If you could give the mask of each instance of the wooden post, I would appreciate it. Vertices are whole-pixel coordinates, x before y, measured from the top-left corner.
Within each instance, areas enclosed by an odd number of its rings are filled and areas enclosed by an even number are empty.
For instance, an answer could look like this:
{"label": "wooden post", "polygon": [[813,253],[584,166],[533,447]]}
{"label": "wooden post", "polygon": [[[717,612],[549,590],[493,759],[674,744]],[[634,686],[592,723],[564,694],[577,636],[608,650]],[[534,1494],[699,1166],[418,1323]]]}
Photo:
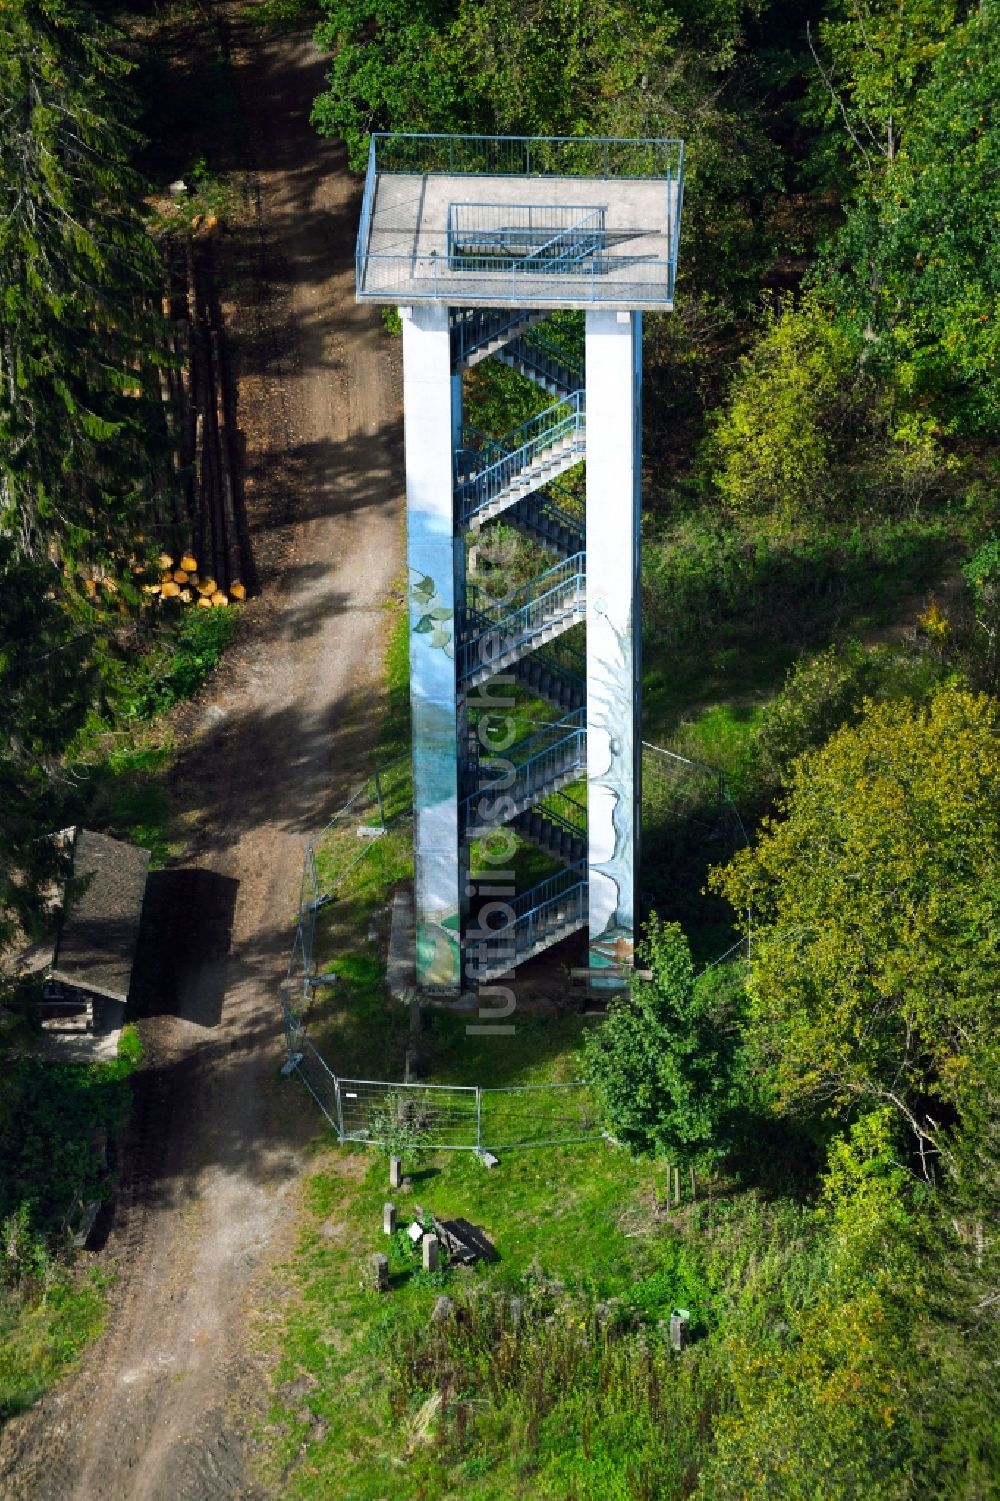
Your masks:
{"label": "wooden post", "polygon": [[219,331],[214,329],[209,333],[219,450],[222,514],[224,529],[224,545],[229,586],[242,581],[238,534],[236,519],[229,429],[226,420],[226,405],[224,383],[224,370],[221,355]]}

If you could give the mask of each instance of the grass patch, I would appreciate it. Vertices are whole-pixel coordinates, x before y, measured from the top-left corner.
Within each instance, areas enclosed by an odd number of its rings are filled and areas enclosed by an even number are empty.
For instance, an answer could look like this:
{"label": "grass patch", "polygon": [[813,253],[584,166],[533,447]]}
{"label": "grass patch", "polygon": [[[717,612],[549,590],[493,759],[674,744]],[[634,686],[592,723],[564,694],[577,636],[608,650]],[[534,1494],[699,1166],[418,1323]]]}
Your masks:
{"label": "grass patch", "polygon": [[124,1125],[130,1102],[130,1077],[141,1062],[142,1050],[135,1027],[127,1026],[122,1033],[115,1062],[85,1065],[50,1064],[24,1055],[5,1057],[0,1088],[0,1422],[32,1405],[62,1374],[103,1327],[108,1276],[95,1270],[78,1271],[66,1246],[65,1227],[74,1224],[74,1207],[110,1195],[115,1181],[94,1150],[95,1131],[113,1141]]}
{"label": "grass patch", "polygon": [[195,694],[215,668],[237,632],[241,612],[237,605],[209,611],[189,610],[184,612],[173,629],[162,630],[147,653],[120,673],[113,687],[118,716],[125,721],[147,721],[164,713]]}
{"label": "grass patch", "polygon": [[[387,1249],[380,1227],[387,1182],[384,1162],[345,1151],[311,1178],[299,1248],[288,1270],[299,1296],[289,1301],[273,1398],[264,1432],[267,1469],[273,1479],[283,1473],[282,1493],[290,1497],[321,1497],[332,1469],[337,1470],[339,1494],[347,1498],[412,1497],[418,1493],[410,1465],[402,1465],[412,1429],[393,1414],[394,1352],[405,1333],[423,1328],[441,1291],[471,1290],[481,1294],[510,1288],[538,1259],[556,1274],[611,1293],[625,1289],[632,1248],[626,1228],[602,1230],[619,1216],[624,1200],[650,1182],[648,1171],[628,1162],[619,1151],[601,1145],[513,1155],[491,1174],[466,1153],[440,1154],[426,1158],[414,1176],[412,1193],[397,1197],[401,1222],[412,1216],[416,1199],[440,1217],[463,1215],[481,1223],[496,1242],[502,1260],[497,1266],[468,1273],[445,1271],[429,1278],[399,1256],[393,1255],[393,1289],[387,1300],[360,1289],[360,1266],[367,1254]],[[289,1475],[285,1468],[301,1456],[305,1455]],[[596,1237],[587,1227],[602,1226]]]}
{"label": "grass patch", "polygon": [[28,1300],[8,1289],[0,1289],[0,1425],[12,1416],[27,1409],[67,1371],[84,1347],[101,1332],[106,1315],[106,1290],[111,1279],[93,1269],[79,1277],[66,1270],[58,1273],[38,1301]]}
{"label": "grass patch", "polygon": [[316,25],[320,19],[321,8],[317,0],[261,0],[261,3],[248,5],[243,14],[251,24],[262,32],[278,35]]}
{"label": "grass patch", "polygon": [[[380,1223],[387,1192],[386,1161],[350,1148],[330,1153],[306,1184],[299,1244],[285,1271],[293,1288],[276,1341],[272,1398],[259,1434],[264,1475],[288,1497],[308,1501],[327,1495],[331,1473],[345,1501],[409,1501],[418,1496],[509,1498],[679,1498],[688,1494],[714,1453],[714,1423],[733,1397],[732,1336],[741,1335],[764,1357],[778,1360],[822,1278],[811,1209],[722,1184],[668,1213],[665,1170],[602,1142],[507,1154],[492,1172],[466,1153],[431,1153],[421,1158],[395,1202],[401,1227],[422,1211],[480,1223],[500,1253],[495,1265],[424,1274],[402,1235],[384,1237]],[[513,1042],[523,1074],[550,1073],[571,1057],[575,1037],[565,1029],[558,1055],[540,1026]],[[680,1360],[668,1347],[664,1328],[675,1306],[689,1310],[695,1342]],[[380,1296],[362,1288],[367,1258],[378,1251],[390,1257],[390,1292]],[[454,1301],[457,1318],[435,1323],[433,1307],[443,1293]]]}

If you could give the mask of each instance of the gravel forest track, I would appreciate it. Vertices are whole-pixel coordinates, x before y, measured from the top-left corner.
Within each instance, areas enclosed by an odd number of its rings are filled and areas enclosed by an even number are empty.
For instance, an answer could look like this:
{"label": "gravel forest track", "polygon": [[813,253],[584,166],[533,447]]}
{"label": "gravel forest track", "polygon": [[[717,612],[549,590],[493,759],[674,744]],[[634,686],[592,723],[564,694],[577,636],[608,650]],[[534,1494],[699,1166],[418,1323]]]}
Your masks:
{"label": "gravel forest track", "polygon": [[116,1271],[107,1330],[68,1379],[0,1434],[0,1497],[24,1501],[206,1501],[264,1496],[248,1469],[246,1416],[259,1409],[264,1376],[247,1341],[255,1296],[291,1241],[294,1190],[316,1122],[306,1095],[277,1076],[282,1057],[279,1004],[305,838],[319,827],[358,772],[381,712],[386,600],[402,560],[399,376],[377,317],[354,304],[353,247],[359,193],[339,147],[319,141],[308,122],[309,107],[323,80],[322,64],[304,35],[260,38],[232,7],[232,60],[253,139],[249,210],[224,247],[249,506],[264,591],[248,608],[244,631],[206,692],[180,714],[171,798],[189,842],[183,857],[151,880],[147,903],[156,985],[141,1026],[147,1057],[122,1158],[122,1184],[101,1261]]}

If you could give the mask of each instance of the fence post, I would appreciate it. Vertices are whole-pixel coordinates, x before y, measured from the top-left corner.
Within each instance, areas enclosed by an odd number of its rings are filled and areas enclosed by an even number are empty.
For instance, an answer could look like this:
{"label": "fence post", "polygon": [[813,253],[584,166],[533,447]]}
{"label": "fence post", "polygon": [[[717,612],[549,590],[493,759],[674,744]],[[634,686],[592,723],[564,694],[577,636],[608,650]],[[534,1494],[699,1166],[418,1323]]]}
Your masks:
{"label": "fence post", "polygon": [[476,1085],[476,1144],[477,1150],[481,1150],[482,1146],[481,1119],[481,1100],[482,1092],[481,1087]]}
{"label": "fence post", "polygon": [[380,822],[382,829],[386,830],[386,823],[382,791],[380,770],[376,769],[374,776],[375,790]]}
{"label": "fence post", "polygon": [[342,1106],[341,1090],[339,1077],[334,1076],[335,1101],[336,1105],[338,1137],[339,1144],[343,1144],[345,1138],[344,1133],[343,1111]]}

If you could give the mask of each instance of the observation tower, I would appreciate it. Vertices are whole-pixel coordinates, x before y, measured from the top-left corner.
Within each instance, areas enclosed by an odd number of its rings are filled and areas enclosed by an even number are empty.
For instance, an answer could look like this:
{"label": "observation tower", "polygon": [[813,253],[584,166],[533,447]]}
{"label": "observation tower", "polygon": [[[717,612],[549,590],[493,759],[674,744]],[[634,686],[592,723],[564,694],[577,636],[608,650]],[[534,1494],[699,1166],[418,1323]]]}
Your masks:
{"label": "observation tower", "polygon": [[[526,960],[586,928],[591,983],[614,984],[632,961],[639,859],[640,741],[639,559],[641,466],[642,311],[672,308],[683,185],[683,144],[673,140],[379,135],[371,140],[356,256],[357,298],[398,307],[402,320],[414,803],[416,979],[423,989],[495,984]],[[531,415],[511,432],[487,434],[467,426],[462,409],[470,374],[490,359],[526,377]]]}

